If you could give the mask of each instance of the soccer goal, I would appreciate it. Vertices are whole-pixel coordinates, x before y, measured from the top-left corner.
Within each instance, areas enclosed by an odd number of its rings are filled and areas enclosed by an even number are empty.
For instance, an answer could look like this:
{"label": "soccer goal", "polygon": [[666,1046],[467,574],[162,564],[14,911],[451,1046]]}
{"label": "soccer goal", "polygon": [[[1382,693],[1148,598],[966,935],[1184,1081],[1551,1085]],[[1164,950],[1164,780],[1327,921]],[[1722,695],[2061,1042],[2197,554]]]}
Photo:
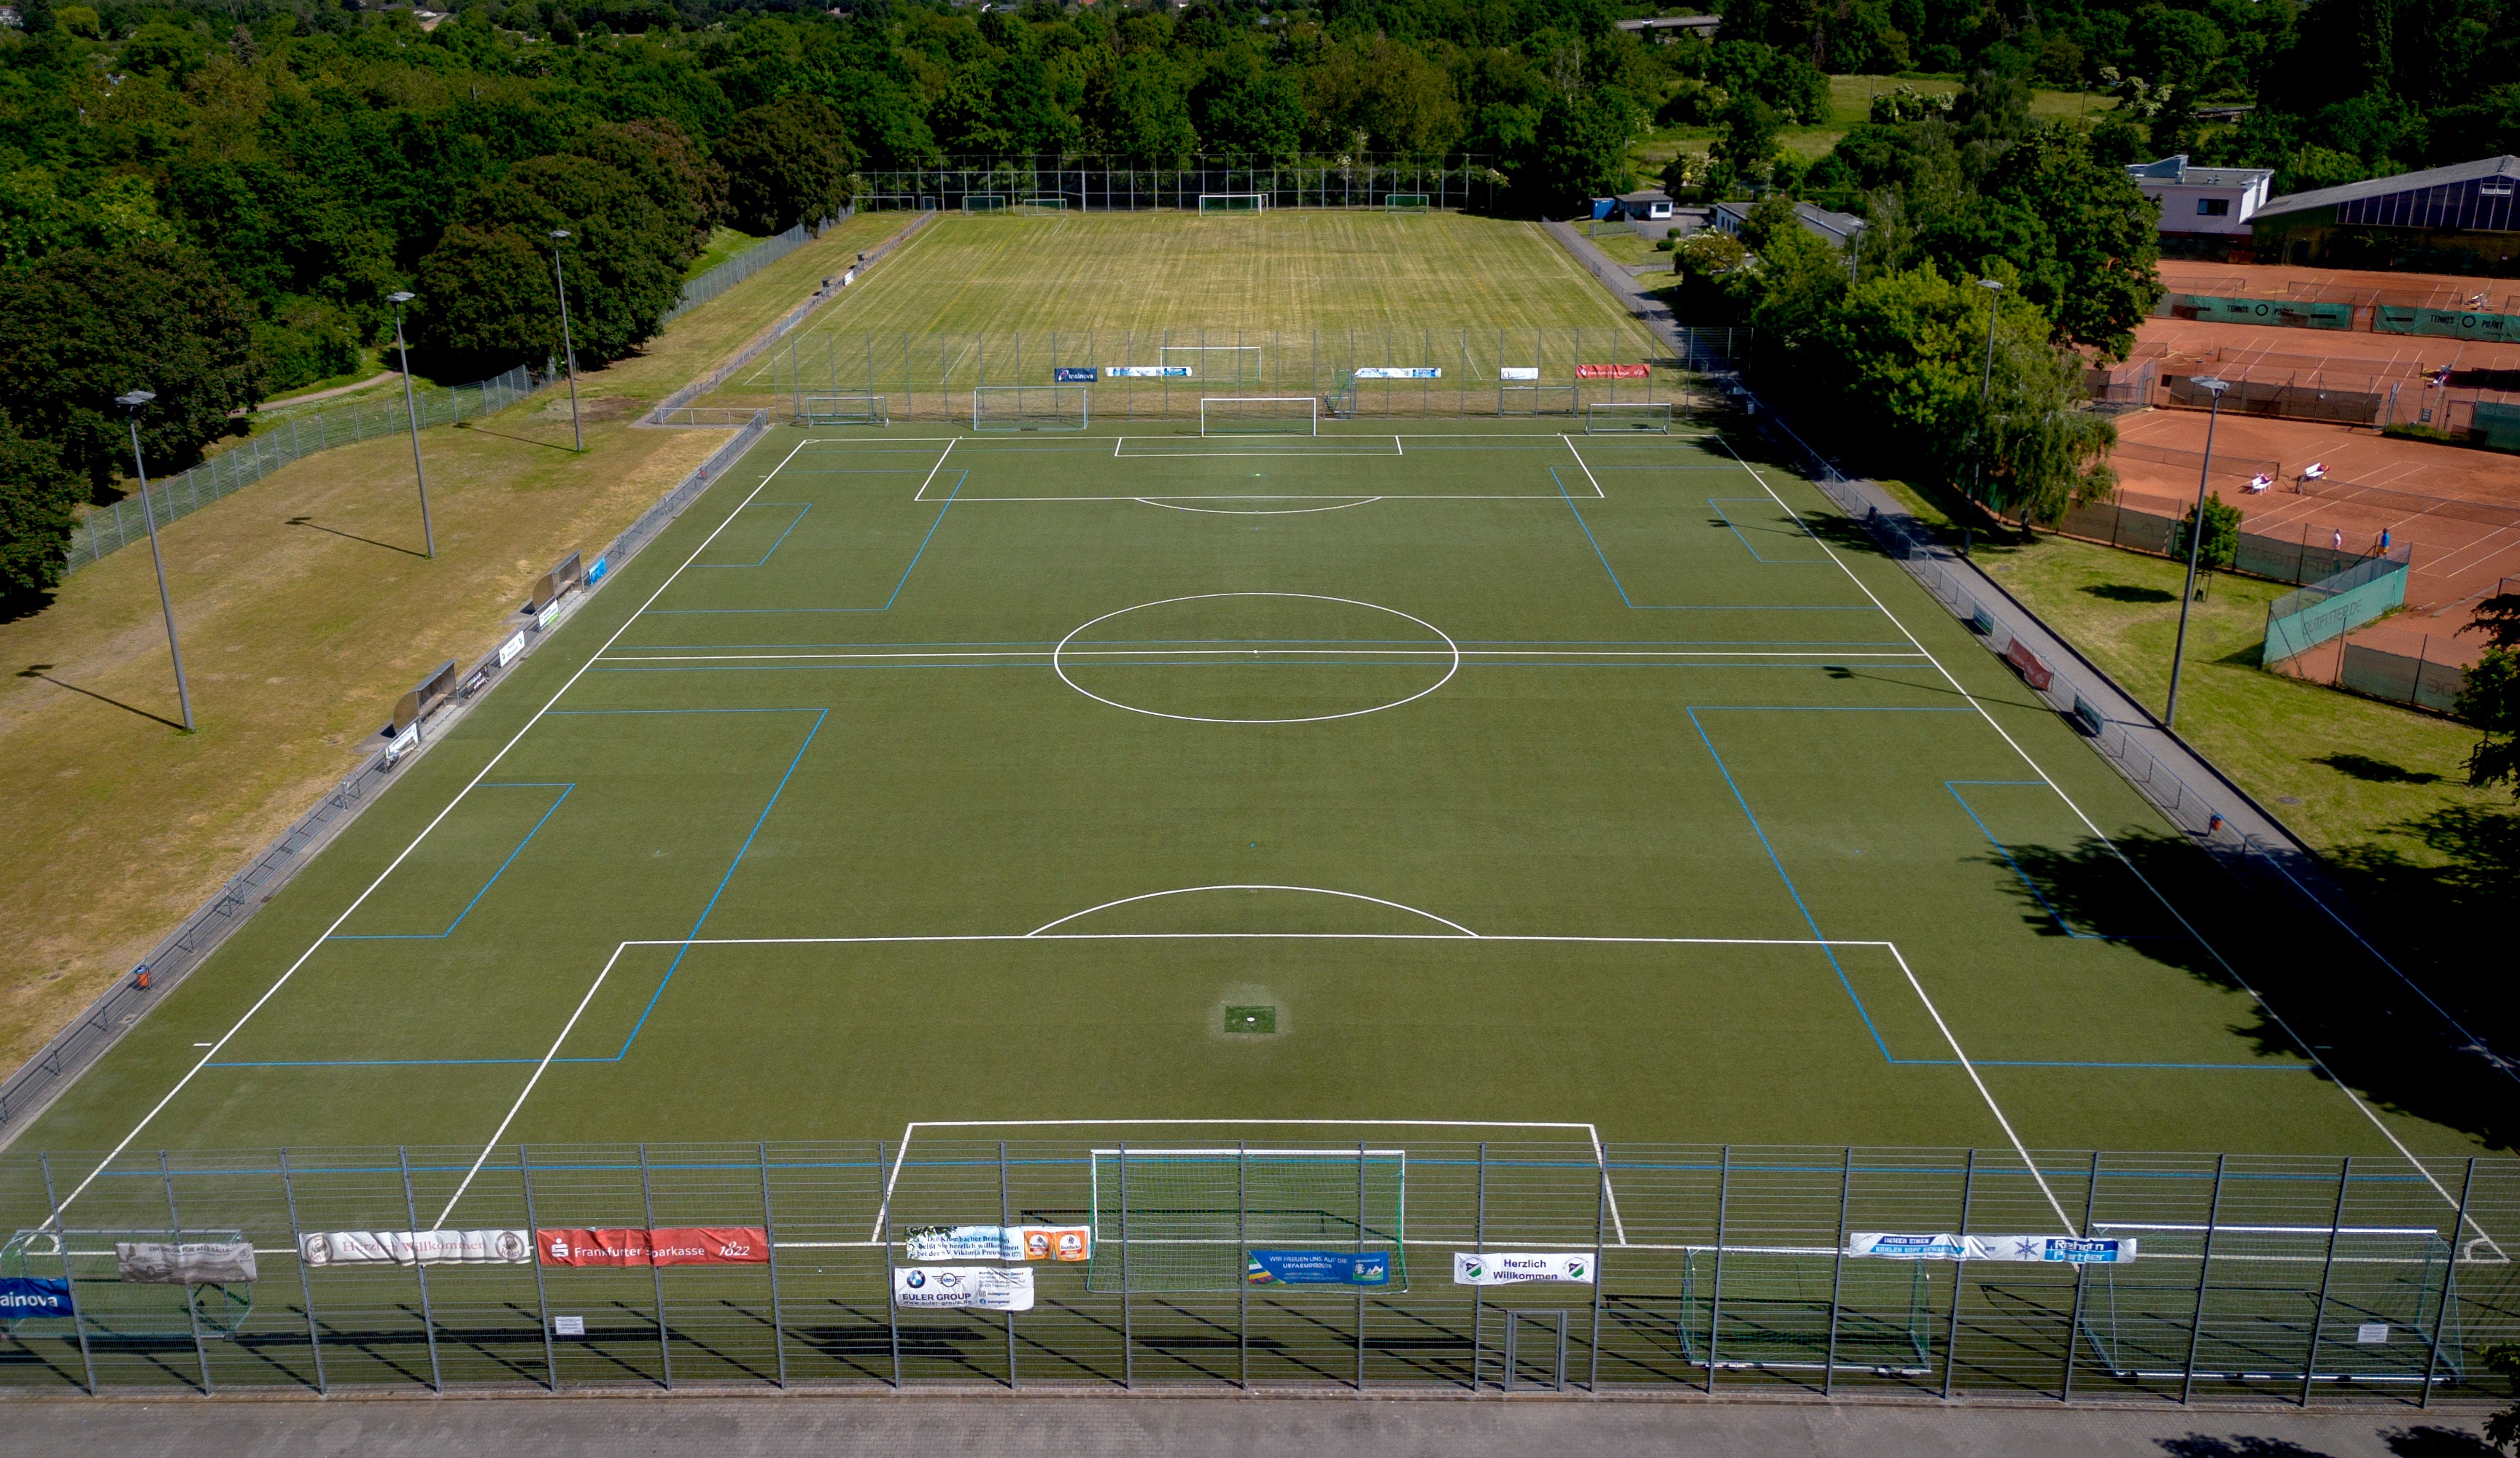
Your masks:
{"label": "soccer goal", "polygon": [[1199,380],[1235,383],[1255,383],[1262,379],[1265,361],[1263,345],[1159,345],[1159,363],[1168,366],[1189,366]]}
{"label": "soccer goal", "polygon": [[1585,433],[1590,434],[1634,433],[1669,433],[1672,423],[1672,404],[1668,402],[1588,402],[1585,407]]}
{"label": "soccer goal", "polygon": [[1573,416],[1578,413],[1578,387],[1572,386],[1522,385],[1499,384],[1497,415],[1504,417]]}
{"label": "soccer goal", "polygon": [[1022,215],[1063,215],[1068,209],[1068,200],[1059,196],[1036,196],[1022,199],[1017,203],[1015,210]]}
{"label": "soccer goal", "polygon": [[1089,1290],[1150,1293],[1226,1292],[1260,1283],[1251,1273],[1254,1248],[1283,1248],[1378,1257],[1388,1261],[1387,1290],[1405,1290],[1406,1153],[1395,1149],[1312,1150],[1209,1148],[1094,1149],[1091,1158],[1092,1250]]}
{"label": "soccer goal", "polygon": [[1720,1252],[1693,1248],[1684,1255],[1677,1338],[1684,1359],[1699,1367],[1791,1371],[1852,1371],[1915,1377],[1932,1372],[1932,1299],[1926,1262],[1843,1260],[1826,1249],[1727,1248]]}
{"label": "soccer goal", "polygon": [[0,1330],[22,1336],[34,1332],[68,1334],[76,1321],[83,1335],[147,1344],[171,1342],[178,1338],[234,1339],[253,1312],[253,1283],[243,1280],[135,1280],[122,1266],[116,1245],[148,1243],[167,1249],[220,1247],[250,1251],[246,1235],[234,1229],[40,1229],[16,1231],[0,1249],[0,1278],[67,1278],[71,1285],[73,1317],[0,1315]]}
{"label": "soccer goal", "polygon": [[1431,210],[1432,203],[1430,195],[1420,194],[1392,193],[1384,196],[1383,202],[1384,211],[1421,212]]}
{"label": "soccer goal", "polygon": [[849,393],[799,396],[795,413],[796,421],[799,425],[815,426],[832,425],[888,427],[887,396],[857,391]]}
{"label": "soccer goal", "polygon": [[1090,425],[1090,389],[1080,386],[980,386],[972,390],[972,431],[977,432],[1083,431]]}
{"label": "soccer goal", "polygon": [[1200,435],[1274,433],[1318,435],[1319,398],[1308,396],[1202,397],[1199,403]]}
{"label": "soccer goal", "polygon": [[1200,213],[1225,212],[1255,212],[1267,209],[1267,196],[1260,194],[1200,194],[1197,201],[1197,209]]}
{"label": "soccer goal", "polygon": [[962,210],[968,214],[999,213],[1006,211],[1008,205],[1008,199],[1001,195],[971,194],[962,198]]}

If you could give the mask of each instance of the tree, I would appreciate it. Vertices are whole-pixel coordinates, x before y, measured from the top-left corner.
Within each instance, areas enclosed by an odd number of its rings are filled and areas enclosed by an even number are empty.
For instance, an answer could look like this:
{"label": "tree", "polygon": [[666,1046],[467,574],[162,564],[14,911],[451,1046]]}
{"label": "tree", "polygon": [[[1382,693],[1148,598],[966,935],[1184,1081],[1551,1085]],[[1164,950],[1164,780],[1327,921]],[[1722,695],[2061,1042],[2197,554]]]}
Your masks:
{"label": "tree", "polygon": [[[2235,558],[2242,514],[2238,508],[2210,495],[2203,500],[2203,535],[2198,545],[2197,558],[2199,566],[2209,570],[2228,568]],[[2175,559],[2185,559],[2189,549],[2189,533],[2197,529],[2198,510],[2192,504],[2174,531],[2169,554]]]}
{"label": "tree", "polygon": [[55,443],[63,467],[86,478],[98,493],[130,468],[129,443],[118,395],[141,387],[158,397],[140,416],[142,439],[153,470],[181,470],[201,460],[203,446],[228,432],[231,411],[258,401],[262,385],[252,359],[252,306],[215,265],[197,251],[145,240],[114,255],[78,248],[51,255],[0,289],[0,388],[21,433]]}
{"label": "tree", "polygon": [[74,509],[86,492],[78,475],[62,467],[57,448],[49,441],[23,435],[6,411],[0,409],[0,606],[46,591],[58,583],[75,520]]}
{"label": "tree", "polygon": [[717,160],[728,172],[729,212],[734,225],[749,233],[771,234],[834,213],[851,196],[856,158],[837,112],[813,97],[792,96],[740,114],[717,149]]}
{"label": "tree", "polygon": [[2060,337],[2122,360],[2132,347],[2134,333],[2163,293],[2156,269],[2159,252],[2155,206],[2121,168],[2099,162],[2082,134],[2066,126],[2045,126],[2010,148],[1983,180],[1976,199],[1957,198],[1919,227],[1919,247],[1954,270],[1979,270],[1998,257],[2018,271],[2021,291],[2053,320]]}
{"label": "tree", "polygon": [[1091,141],[1112,155],[1155,159],[1179,158],[1197,151],[1197,136],[1192,121],[1187,82],[1180,68],[1161,55],[1138,54],[1121,57],[1098,69],[1087,82],[1085,108]]}
{"label": "tree", "polygon": [[1711,149],[1712,159],[1732,177],[1751,183],[1764,183],[1771,175],[1782,119],[1776,111],[1758,97],[1744,92],[1734,96],[1718,118],[1719,135]]}
{"label": "tree", "polygon": [[[2468,758],[2469,784],[2479,788],[2508,782],[2520,798],[2520,594],[2505,593],[2484,600],[2466,629],[2485,634],[2489,643],[2479,662],[2466,670],[2455,706],[2457,715],[2482,735]],[[2520,1434],[2520,1409],[2514,1409],[2504,1441]]]}

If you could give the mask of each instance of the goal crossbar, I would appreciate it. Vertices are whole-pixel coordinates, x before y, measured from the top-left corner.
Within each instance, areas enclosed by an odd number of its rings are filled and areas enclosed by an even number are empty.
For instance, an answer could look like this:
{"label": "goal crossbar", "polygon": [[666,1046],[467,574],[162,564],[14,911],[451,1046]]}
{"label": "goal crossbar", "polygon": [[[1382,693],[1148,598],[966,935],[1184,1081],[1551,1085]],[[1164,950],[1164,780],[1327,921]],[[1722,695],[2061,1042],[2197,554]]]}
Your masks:
{"label": "goal crossbar", "polygon": [[1647,432],[1667,434],[1670,431],[1673,411],[1671,402],[1596,402],[1585,404],[1585,427],[1587,434],[1625,432]]}
{"label": "goal crossbar", "polygon": [[1267,208],[1268,195],[1252,193],[1234,193],[1206,194],[1198,195],[1197,207],[1200,212],[1261,211]]}
{"label": "goal crossbar", "polygon": [[797,422],[806,425],[866,425],[888,427],[888,396],[869,393],[800,395],[796,410]]}

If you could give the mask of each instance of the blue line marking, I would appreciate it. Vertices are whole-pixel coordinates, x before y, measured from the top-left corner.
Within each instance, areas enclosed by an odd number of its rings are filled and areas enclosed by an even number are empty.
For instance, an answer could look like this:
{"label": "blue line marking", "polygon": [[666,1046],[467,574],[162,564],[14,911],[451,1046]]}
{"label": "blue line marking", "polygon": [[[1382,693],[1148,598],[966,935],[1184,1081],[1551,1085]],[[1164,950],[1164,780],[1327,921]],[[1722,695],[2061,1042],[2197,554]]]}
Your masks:
{"label": "blue line marking", "polygon": [[1882,611],[1871,605],[1837,607],[1799,605],[1781,605],[1773,607],[1745,604],[1695,604],[1666,605],[1639,604],[1631,598],[1569,490],[1557,467],[1549,468],[1563,497],[1625,606],[1634,611],[1793,611],[1873,613]]}
{"label": "blue line marking", "polygon": [[2144,940],[2189,940],[2185,935],[2157,935],[2126,934],[2082,931],[2075,928],[2048,899],[2014,856],[2007,845],[1999,839],[1961,793],[1958,786],[1971,785],[2053,789],[2041,781],[1954,780],[1945,782],[1946,787],[2042,908],[2069,938],[2121,942]]}
{"label": "blue line marking", "polygon": [[839,613],[881,613],[889,611],[906,585],[968,478],[968,471],[963,471],[909,564],[882,604],[877,607],[832,607],[811,608],[651,610],[640,615],[778,615]]}
{"label": "blue line marking", "polygon": [[811,503],[774,502],[751,502],[755,506],[796,506],[796,515],[765,553],[754,563],[722,563],[695,564],[699,567],[716,569],[752,568],[764,565],[802,521],[811,508]]}
{"label": "blue line marking", "polygon": [[[496,882],[521,853],[575,787],[574,782],[557,783],[561,793],[455,917],[442,931],[431,934],[336,934],[326,940],[408,939],[441,939],[451,935]],[[484,783],[480,789],[515,788],[555,788],[555,784],[526,782]]]}
{"label": "blue line marking", "polygon": [[[1784,558],[1771,559],[1764,556],[1723,509],[1723,502],[1757,502],[1773,505],[1772,499],[1763,498],[1707,498],[1709,506],[1714,509],[1718,517],[1759,563],[1770,565],[1835,565],[1827,558]],[[1811,535],[1807,527],[1800,527],[1801,533],[1808,540]]]}

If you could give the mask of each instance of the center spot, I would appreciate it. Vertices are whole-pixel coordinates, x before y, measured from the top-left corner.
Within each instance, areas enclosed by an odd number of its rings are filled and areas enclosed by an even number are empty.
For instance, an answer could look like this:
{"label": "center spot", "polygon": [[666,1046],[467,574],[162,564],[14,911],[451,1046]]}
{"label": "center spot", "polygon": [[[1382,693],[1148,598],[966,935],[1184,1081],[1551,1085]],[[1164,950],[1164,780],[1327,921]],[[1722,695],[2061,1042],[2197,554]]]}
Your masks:
{"label": "center spot", "polygon": [[1366,602],[1313,594],[1241,592],[1194,595],[1116,610],[1078,626],[1054,650],[1053,668],[1075,691],[1111,706],[1159,717],[1209,723],[1300,723],[1357,716],[1398,706],[1432,693],[1459,670],[1461,651],[1443,631],[1411,615]]}

